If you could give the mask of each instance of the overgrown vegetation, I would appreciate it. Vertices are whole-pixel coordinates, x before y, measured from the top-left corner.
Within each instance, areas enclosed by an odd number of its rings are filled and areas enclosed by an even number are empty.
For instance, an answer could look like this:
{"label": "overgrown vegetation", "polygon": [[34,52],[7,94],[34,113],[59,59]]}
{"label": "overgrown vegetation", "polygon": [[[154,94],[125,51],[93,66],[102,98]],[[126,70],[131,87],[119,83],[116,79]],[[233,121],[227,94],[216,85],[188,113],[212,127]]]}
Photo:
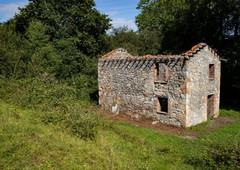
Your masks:
{"label": "overgrown vegetation", "polygon": [[[93,139],[96,133],[99,126],[105,122],[100,121],[101,119],[97,113],[90,112],[88,108],[91,104],[89,94],[82,91],[83,89],[68,85],[64,82],[57,82],[56,80],[46,81],[39,79],[34,79],[14,80],[6,79],[2,78],[0,84],[0,98],[14,105],[19,107],[24,108],[35,110],[37,116],[40,121],[46,124],[60,125],[61,126],[69,129],[75,135],[85,139]],[[86,100],[87,97],[90,100]]]}

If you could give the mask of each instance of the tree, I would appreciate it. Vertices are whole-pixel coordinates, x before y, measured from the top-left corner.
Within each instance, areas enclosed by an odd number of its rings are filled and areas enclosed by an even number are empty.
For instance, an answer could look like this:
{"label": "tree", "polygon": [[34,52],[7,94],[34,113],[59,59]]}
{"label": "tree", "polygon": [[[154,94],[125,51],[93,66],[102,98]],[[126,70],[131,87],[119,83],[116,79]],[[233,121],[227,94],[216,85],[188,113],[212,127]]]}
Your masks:
{"label": "tree", "polygon": [[127,50],[130,54],[135,55],[157,54],[158,54],[159,45],[161,45],[158,42],[158,36],[155,36],[159,33],[155,31],[150,31],[146,30],[141,32],[137,32],[131,29],[130,29],[126,26],[122,27],[112,29],[112,31],[110,35],[111,41],[112,49],[121,48],[123,48]]}
{"label": "tree", "polygon": [[20,34],[27,41],[28,58],[32,58],[30,64],[32,65],[31,69],[33,69],[35,73],[43,72],[54,73],[57,78],[62,78],[66,79],[78,74],[89,74],[85,71],[92,68],[84,68],[89,66],[88,62],[94,60],[109,50],[109,46],[106,31],[110,26],[110,19],[105,15],[101,14],[94,8],[95,4],[93,0],[29,0],[29,4],[23,8],[20,8],[20,14],[15,15],[14,22],[16,32]]}
{"label": "tree", "polygon": [[127,50],[130,54],[135,55],[139,55],[139,51],[141,47],[141,39],[138,33],[133,30],[128,28],[127,26],[123,26],[125,27],[113,28],[110,34],[111,40],[112,49],[121,48],[123,48]]}
{"label": "tree", "polygon": [[26,43],[22,39],[20,35],[16,34],[12,28],[12,24],[10,24],[4,23],[0,28],[0,74],[6,77],[13,77],[17,78],[20,77],[27,72],[27,63],[28,63],[30,59],[26,56],[25,45]]}
{"label": "tree", "polygon": [[25,36],[26,37],[21,40],[26,42],[25,52],[26,50],[27,54],[27,57],[31,59],[28,63],[29,76],[37,76],[44,73],[52,74],[56,74],[57,68],[59,68],[60,60],[60,55],[57,54],[55,47],[54,47],[52,42],[49,41],[50,37],[47,33],[47,27],[42,24],[41,22],[33,21],[32,21],[26,31]]}
{"label": "tree", "polygon": [[201,42],[205,42],[216,47],[221,46],[221,41],[227,38],[231,38],[233,34],[238,38],[240,29],[239,22],[240,0],[176,0],[172,1],[160,0],[141,0],[138,5],[138,9],[142,11],[136,18],[136,22],[140,30],[158,30],[162,36],[161,37],[162,51],[168,51],[176,53],[177,52],[186,50],[194,44]]}
{"label": "tree", "polygon": [[22,34],[24,34],[29,25],[32,20],[35,20],[40,22],[47,26],[48,32],[51,41],[58,39],[66,39],[74,37],[76,46],[83,53],[89,56],[95,56],[100,53],[105,52],[106,48],[104,44],[106,32],[110,25],[109,23],[110,19],[105,15],[101,14],[94,8],[95,4],[93,0],[57,0],[59,1],[51,0],[29,0],[29,4],[25,7],[20,9],[20,14],[15,15],[16,21],[16,30]]}

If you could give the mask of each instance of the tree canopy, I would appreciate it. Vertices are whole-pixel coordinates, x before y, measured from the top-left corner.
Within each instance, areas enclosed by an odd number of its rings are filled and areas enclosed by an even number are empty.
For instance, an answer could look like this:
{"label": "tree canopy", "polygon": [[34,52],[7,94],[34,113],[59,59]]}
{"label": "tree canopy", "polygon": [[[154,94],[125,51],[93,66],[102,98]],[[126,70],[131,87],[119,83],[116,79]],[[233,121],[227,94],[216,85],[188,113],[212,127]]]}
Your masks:
{"label": "tree canopy", "polygon": [[142,12],[136,17],[136,22],[138,27],[141,31],[146,29],[151,30],[157,30],[161,32],[162,36],[161,42],[159,42],[163,44],[163,51],[165,50],[174,52],[178,52],[180,50],[186,50],[194,44],[201,42],[205,42],[216,47],[221,46],[221,42],[223,42],[223,40],[235,37],[239,37],[240,29],[239,23],[240,21],[240,0],[176,0],[172,1],[160,0],[140,0],[138,7]]}
{"label": "tree canopy", "polygon": [[88,56],[95,55],[101,53],[105,50],[104,45],[105,35],[106,31],[110,26],[109,22],[110,20],[106,15],[100,14],[100,12],[94,8],[95,4],[93,0],[57,0],[59,1],[51,0],[29,0],[29,4],[25,7],[20,9],[20,13],[15,16],[16,22],[16,28],[17,32],[24,33],[29,26],[29,23],[34,20],[42,23],[47,26],[47,32],[50,36],[50,40],[54,41],[60,39],[64,39],[73,38],[74,43],[78,49]]}
{"label": "tree canopy", "polygon": [[[0,53],[2,53],[3,60],[0,61],[4,67],[1,67],[1,73],[5,72],[9,76],[15,74],[17,70],[29,76],[35,76],[44,72],[50,74],[54,74],[57,78],[61,78],[65,79],[70,78],[75,75],[84,74],[97,76],[96,72],[91,71],[94,64],[95,66],[98,56],[106,53],[109,49],[109,41],[106,32],[110,27],[110,20],[106,15],[102,14],[94,8],[95,4],[93,0],[38,0],[29,0],[29,4],[22,8],[20,8],[20,13],[16,14],[14,18],[1,25],[0,35],[1,39]],[[11,50],[6,50],[5,45],[8,44],[6,48],[11,48]],[[14,50],[19,52],[19,57]],[[12,64],[5,64],[10,62]]]}

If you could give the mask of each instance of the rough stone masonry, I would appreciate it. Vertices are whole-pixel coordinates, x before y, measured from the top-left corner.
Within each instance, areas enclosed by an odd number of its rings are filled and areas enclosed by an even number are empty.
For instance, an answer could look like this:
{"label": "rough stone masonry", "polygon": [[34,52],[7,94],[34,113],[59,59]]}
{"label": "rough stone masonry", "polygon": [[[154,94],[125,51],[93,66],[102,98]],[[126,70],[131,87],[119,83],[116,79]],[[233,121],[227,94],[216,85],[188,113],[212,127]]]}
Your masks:
{"label": "rough stone masonry", "polygon": [[184,127],[189,127],[200,123],[206,121],[208,117],[217,117],[219,113],[220,85],[220,67],[221,65],[219,56],[205,43],[200,43],[182,55],[160,55],[154,56],[150,55],[142,56],[132,56],[123,49],[116,49],[99,59],[98,66],[99,98],[99,104],[106,109],[111,111],[117,114],[121,112],[132,115],[144,116],[161,122],[167,124]]}

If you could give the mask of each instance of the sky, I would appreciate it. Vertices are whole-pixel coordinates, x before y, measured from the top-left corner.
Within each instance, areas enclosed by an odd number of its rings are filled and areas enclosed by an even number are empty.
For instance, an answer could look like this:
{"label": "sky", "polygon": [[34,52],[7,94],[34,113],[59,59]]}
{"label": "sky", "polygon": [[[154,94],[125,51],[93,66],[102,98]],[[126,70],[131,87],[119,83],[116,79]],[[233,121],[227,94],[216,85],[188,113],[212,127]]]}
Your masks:
{"label": "sky", "polygon": [[[136,31],[137,27],[135,23],[135,16],[139,15],[139,10],[136,9],[137,5],[140,0],[120,0],[122,1],[116,0],[95,0],[96,6],[95,8],[99,10],[102,13],[107,15],[111,18],[113,27],[117,28],[124,25]],[[23,7],[28,4],[28,0],[0,0],[0,22],[4,22],[10,19],[14,16],[15,13],[18,13],[18,7]]]}

